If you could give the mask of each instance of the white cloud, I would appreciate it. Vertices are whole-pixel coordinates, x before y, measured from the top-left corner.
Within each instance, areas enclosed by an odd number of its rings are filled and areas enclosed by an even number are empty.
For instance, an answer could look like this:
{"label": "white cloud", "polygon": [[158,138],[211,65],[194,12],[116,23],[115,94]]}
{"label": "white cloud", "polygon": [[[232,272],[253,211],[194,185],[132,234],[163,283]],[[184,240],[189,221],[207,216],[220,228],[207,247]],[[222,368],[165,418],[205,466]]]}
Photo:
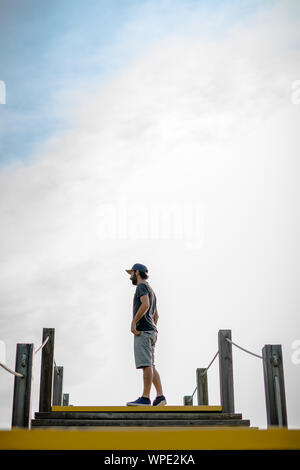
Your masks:
{"label": "white cloud", "polygon": [[[156,43],[104,85],[100,82],[98,93],[82,93],[73,108],[73,128],[46,141],[29,165],[15,164],[0,174],[1,236],[2,340],[7,341],[7,361],[14,362],[14,343],[19,340],[40,343],[41,327],[55,327],[57,340],[56,359],[66,367],[66,386],[73,404],[124,403],[138,393],[138,373],[134,367],[130,326],[133,290],[123,270],[135,262],[148,263],[159,301],[161,330],[157,356],[169,403],[182,403],[182,396],[193,392],[195,367],[205,367],[216,351],[218,329],[230,327],[237,342],[257,351],[266,343],[283,343],[286,353],[285,360],[288,393],[297,383],[295,366],[289,360],[288,346],[294,339],[299,299],[292,283],[296,270],[291,261],[298,249],[291,227],[298,229],[298,221],[294,219],[296,182],[297,133],[300,109],[290,103],[291,83],[300,76],[299,49],[293,47],[300,19],[282,15],[282,7],[276,7],[262,20],[234,28],[230,34],[218,41],[192,34],[172,35]],[[126,197],[129,206],[140,201],[140,194],[146,211],[152,203],[202,203],[205,212],[204,245],[199,251],[186,251],[184,241],[101,239],[101,211],[105,203],[116,205]],[[261,366],[236,355],[237,409],[255,425],[264,426],[263,383],[256,375]],[[296,400],[291,399],[288,404],[292,424],[300,426]],[[217,376],[212,371],[211,404],[219,402]],[[2,382],[3,406],[9,407],[6,378]],[[116,376],[127,385],[116,389]],[[248,404],[250,382],[252,398]],[[243,375],[244,365],[249,374]],[[10,426],[3,419],[2,426]]]}

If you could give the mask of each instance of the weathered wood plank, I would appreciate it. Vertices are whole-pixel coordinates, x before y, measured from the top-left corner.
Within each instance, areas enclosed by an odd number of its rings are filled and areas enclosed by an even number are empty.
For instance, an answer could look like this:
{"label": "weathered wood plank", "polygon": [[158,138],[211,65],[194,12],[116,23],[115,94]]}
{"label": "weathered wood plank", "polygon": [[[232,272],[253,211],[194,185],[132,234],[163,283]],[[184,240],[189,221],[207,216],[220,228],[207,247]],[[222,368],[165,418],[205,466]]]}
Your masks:
{"label": "weathered wood plank", "polygon": [[64,393],[63,396],[63,406],[69,406],[69,395],[68,393]]}
{"label": "weathered wood plank", "polygon": [[63,368],[62,366],[58,366],[54,368],[54,374],[53,395],[53,405],[60,406],[64,405],[63,404]]}
{"label": "weathered wood plank", "polygon": [[13,411],[12,412],[12,427],[30,428],[31,418],[31,396],[32,374],[33,344],[17,344],[16,351],[16,356],[15,371],[24,375],[24,377],[14,377]]}
{"label": "weathered wood plank", "polygon": [[183,402],[185,406],[192,406],[193,404],[193,396],[184,396],[183,398]]}
{"label": "weathered wood plank", "polygon": [[55,328],[43,328],[43,334],[42,343],[46,340],[47,336],[50,336],[48,341],[42,350],[40,385],[39,411],[51,411],[52,400],[53,382],[53,373],[54,351],[54,344]]}
{"label": "weathered wood plank", "polygon": [[70,427],[79,426],[120,426],[124,427],[135,426],[142,426],[146,427],[151,426],[201,426],[250,426],[250,420],[220,420],[216,421],[212,420],[129,420],[78,420],[64,420],[58,419],[48,420],[39,419],[41,420],[32,420],[32,427],[55,426],[55,427],[60,426]]}
{"label": "weathered wood plank", "polygon": [[100,413],[88,412],[78,412],[74,413],[66,412],[35,412],[35,419],[99,419],[124,419],[128,420],[135,419],[200,419],[207,420],[242,419],[242,413],[214,413],[210,414],[206,413],[154,413],[137,412],[135,413],[104,412]]}
{"label": "weathered wood plank", "polygon": [[233,375],[232,352],[232,344],[225,340],[228,338],[231,340],[231,330],[219,330],[218,334],[219,356],[219,368],[220,390],[220,396],[222,408],[224,412],[230,413],[234,413],[234,394]]}
{"label": "weathered wood plank", "polygon": [[274,426],[287,427],[287,413],[285,391],[283,366],[282,351],[281,345],[265,345],[262,350],[265,392],[267,419],[268,426]]}
{"label": "weathered wood plank", "polygon": [[104,411],[123,412],[130,413],[139,411],[152,412],[175,412],[179,411],[184,412],[207,412],[211,413],[216,412],[223,412],[222,407],[213,405],[211,406],[177,406],[175,405],[157,406],[98,406],[70,406],[52,406],[52,411],[64,412],[67,411],[73,412],[84,411],[99,412]]}
{"label": "weathered wood plank", "polygon": [[207,373],[206,368],[198,368],[196,369],[196,373],[197,393],[198,405],[208,405],[208,390],[207,377]]}

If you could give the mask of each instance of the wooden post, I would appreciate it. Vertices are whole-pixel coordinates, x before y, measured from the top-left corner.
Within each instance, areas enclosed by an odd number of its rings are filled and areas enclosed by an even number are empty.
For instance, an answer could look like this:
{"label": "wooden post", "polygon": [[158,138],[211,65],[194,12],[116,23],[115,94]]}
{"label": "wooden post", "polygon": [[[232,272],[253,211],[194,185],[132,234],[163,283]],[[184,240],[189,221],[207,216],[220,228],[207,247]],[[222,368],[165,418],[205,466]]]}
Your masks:
{"label": "wooden post", "polygon": [[218,335],[219,357],[219,367],[220,389],[220,395],[222,408],[222,412],[227,413],[234,413],[234,397],[233,374],[232,351],[232,346],[230,342],[226,341],[228,337],[231,341],[231,330],[219,330]]}
{"label": "wooden post", "polygon": [[24,377],[19,377],[15,376],[14,387],[12,421],[12,427],[30,428],[31,424],[31,395],[32,373],[33,351],[33,344],[17,344],[15,371],[24,375]]}
{"label": "wooden post", "polygon": [[49,339],[42,350],[41,368],[40,385],[39,410],[41,412],[50,412],[52,403],[53,373],[54,349],[54,344],[55,328],[43,328],[43,334],[42,343],[49,335]]}
{"label": "wooden post", "polygon": [[193,396],[184,396],[184,405],[187,406],[192,406],[193,404]]}
{"label": "wooden post", "polygon": [[197,368],[196,371],[197,394],[198,401],[198,405],[208,405],[208,391],[207,376],[207,372],[205,368]]}
{"label": "wooden post", "polygon": [[54,368],[54,377],[53,398],[53,405],[60,406],[62,406],[63,392],[63,368],[62,366],[58,366]]}
{"label": "wooden post", "polygon": [[68,406],[69,404],[69,394],[65,393],[63,395],[63,406]]}
{"label": "wooden post", "polygon": [[268,428],[270,426],[288,427],[285,391],[283,366],[282,351],[281,345],[265,345],[262,350],[265,392],[267,419]]}

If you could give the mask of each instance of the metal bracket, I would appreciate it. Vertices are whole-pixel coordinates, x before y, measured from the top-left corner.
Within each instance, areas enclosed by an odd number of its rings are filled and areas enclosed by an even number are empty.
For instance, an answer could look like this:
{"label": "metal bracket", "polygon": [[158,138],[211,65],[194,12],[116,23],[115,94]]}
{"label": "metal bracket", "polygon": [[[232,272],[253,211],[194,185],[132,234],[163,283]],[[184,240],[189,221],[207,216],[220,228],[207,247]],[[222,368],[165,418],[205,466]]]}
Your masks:
{"label": "metal bracket", "polygon": [[279,367],[279,359],[276,353],[275,355],[274,353],[273,358],[273,363],[274,367]]}
{"label": "metal bracket", "polygon": [[27,363],[26,356],[24,353],[22,356],[21,366],[24,367],[26,367]]}

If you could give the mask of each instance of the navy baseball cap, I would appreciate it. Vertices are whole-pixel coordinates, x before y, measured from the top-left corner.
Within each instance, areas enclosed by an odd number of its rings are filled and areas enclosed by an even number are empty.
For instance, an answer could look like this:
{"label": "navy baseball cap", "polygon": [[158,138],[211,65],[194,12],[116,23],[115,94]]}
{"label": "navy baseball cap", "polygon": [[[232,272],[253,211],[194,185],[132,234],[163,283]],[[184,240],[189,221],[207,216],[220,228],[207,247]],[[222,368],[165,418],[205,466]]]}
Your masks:
{"label": "navy baseball cap", "polygon": [[133,272],[131,271],[137,270],[141,271],[145,273],[148,273],[148,268],[144,265],[139,263],[135,263],[130,270],[125,269],[127,270],[125,271],[130,274]]}

